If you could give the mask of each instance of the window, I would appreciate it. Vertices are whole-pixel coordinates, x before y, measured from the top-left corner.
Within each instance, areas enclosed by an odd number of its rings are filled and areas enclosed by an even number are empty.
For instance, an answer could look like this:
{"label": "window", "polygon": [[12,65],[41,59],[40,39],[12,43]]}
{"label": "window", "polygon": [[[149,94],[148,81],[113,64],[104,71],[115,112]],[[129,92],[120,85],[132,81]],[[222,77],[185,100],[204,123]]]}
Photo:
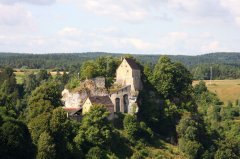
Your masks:
{"label": "window", "polygon": [[120,98],[116,98],[115,100],[116,108],[116,112],[120,112]]}
{"label": "window", "polygon": [[128,104],[129,106],[128,95],[126,93],[123,97],[124,101],[124,113],[128,113]]}

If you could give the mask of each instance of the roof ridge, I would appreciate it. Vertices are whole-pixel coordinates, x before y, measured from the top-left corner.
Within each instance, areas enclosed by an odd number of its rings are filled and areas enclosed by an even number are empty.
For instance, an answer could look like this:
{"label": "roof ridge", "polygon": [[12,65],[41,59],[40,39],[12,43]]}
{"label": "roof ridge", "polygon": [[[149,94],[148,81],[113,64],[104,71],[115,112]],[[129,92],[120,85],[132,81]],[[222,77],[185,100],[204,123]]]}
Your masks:
{"label": "roof ridge", "polygon": [[130,66],[131,68],[136,70],[140,70],[140,67],[139,66],[134,59],[130,58],[124,58]]}

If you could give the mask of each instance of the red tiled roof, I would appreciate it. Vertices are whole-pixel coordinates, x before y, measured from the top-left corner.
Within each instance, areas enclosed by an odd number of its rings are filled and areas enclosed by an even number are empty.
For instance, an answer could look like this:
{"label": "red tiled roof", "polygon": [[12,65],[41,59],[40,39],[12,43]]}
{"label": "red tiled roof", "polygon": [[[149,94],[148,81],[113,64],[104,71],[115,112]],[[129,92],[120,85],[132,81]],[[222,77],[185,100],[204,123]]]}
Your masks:
{"label": "red tiled roof", "polygon": [[82,108],[79,107],[75,107],[77,108],[73,107],[63,107],[64,110],[80,110]]}
{"label": "red tiled roof", "polygon": [[81,107],[71,107],[73,108],[69,107],[63,107],[63,109],[67,112],[71,114],[74,114],[83,108]]}

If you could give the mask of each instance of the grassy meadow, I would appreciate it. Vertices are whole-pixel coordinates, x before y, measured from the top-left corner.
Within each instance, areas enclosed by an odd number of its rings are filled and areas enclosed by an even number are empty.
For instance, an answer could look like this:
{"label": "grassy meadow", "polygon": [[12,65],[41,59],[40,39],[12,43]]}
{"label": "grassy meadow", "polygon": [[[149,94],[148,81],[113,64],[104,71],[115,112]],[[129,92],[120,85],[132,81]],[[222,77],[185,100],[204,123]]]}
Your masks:
{"label": "grassy meadow", "polygon": [[[16,76],[16,80],[18,84],[22,84],[24,81],[25,76],[28,74],[32,73],[36,74],[41,70],[39,69],[14,69],[14,73]],[[58,73],[56,71],[48,70],[52,76],[54,76]],[[63,72],[58,72],[61,74],[63,74]]]}
{"label": "grassy meadow", "polygon": [[[208,80],[205,81],[208,88],[210,92],[216,93],[221,100],[222,101],[226,104],[230,101],[233,103],[238,99],[240,99],[240,79],[238,80],[212,80],[211,82]],[[194,85],[198,83],[200,81],[194,81],[193,84]]]}

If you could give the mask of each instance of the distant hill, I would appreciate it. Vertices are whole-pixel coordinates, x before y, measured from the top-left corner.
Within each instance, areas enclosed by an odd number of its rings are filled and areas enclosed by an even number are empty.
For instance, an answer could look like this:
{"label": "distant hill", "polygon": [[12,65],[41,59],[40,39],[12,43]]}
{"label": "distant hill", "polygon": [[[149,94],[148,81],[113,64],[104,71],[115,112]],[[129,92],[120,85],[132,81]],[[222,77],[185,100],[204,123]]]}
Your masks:
{"label": "distant hill", "polygon": [[[206,54],[194,56],[180,55],[168,55],[172,60],[177,61],[182,63],[186,66],[195,66],[201,64],[227,64],[236,65],[240,66],[240,53],[209,53],[211,54]],[[136,55],[137,58],[144,61],[156,63],[159,57],[163,55]]]}
{"label": "distant hill", "polygon": [[173,59],[177,61],[179,61],[183,63],[188,66],[194,66],[200,64],[227,64],[236,65],[240,66],[240,53],[209,53],[211,54],[207,54],[195,56],[169,56]]}
{"label": "distant hill", "polygon": [[[71,67],[79,67],[83,62],[87,60],[94,59],[100,56],[109,56],[120,57],[124,54],[117,53],[93,52],[88,52],[84,53],[70,53],[66,54],[62,53],[48,54],[32,54],[10,53],[0,53],[0,66],[2,67],[7,66],[15,68],[23,68],[21,67],[36,69],[54,69],[67,70]],[[193,74],[194,78],[199,79],[209,79],[210,73],[210,67],[213,67],[213,78],[218,79],[233,79],[240,78],[240,53],[229,53],[222,52],[220,53],[213,53],[201,55],[194,56],[180,55],[168,55],[173,61],[177,61],[183,63]],[[156,63],[161,55],[150,55],[134,54],[133,56],[144,64],[149,63],[153,65]]]}

